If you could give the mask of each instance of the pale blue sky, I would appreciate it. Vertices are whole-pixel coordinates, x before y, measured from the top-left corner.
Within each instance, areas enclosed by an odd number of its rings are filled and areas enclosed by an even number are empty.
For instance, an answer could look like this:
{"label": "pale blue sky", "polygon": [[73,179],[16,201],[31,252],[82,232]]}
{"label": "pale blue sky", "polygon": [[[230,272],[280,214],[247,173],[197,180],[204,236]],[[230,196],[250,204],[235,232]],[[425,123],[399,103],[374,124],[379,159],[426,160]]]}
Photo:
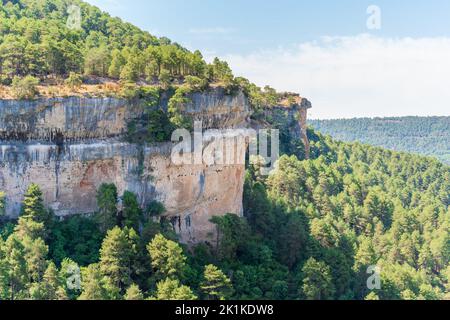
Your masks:
{"label": "pale blue sky", "polygon": [[[245,76],[260,85],[269,84],[280,90],[297,91],[312,100],[314,108],[311,112],[313,117],[327,118],[361,116],[414,115],[450,115],[450,94],[444,83],[450,74],[450,0],[415,1],[411,0],[339,0],[317,0],[313,1],[287,0],[270,1],[262,0],[87,0],[91,3],[158,36],[165,36],[191,49],[200,49],[208,59],[216,55],[229,61],[236,74]],[[369,16],[366,11],[369,5],[377,5],[381,10],[381,30],[367,30],[366,22]]]}
{"label": "pale blue sky", "polygon": [[105,0],[89,0],[87,1],[146,30],[152,31],[160,36],[166,36],[186,46],[215,52],[220,55],[243,53],[301,42],[314,40],[322,36],[346,36],[368,32],[366,25],[367,16],[366,10],[370,4],[378,5],[382,11],[382,29],[373,33],[380,36],[399,37],[450,36],[450,1],[446,0],[385,0],[381,1],[367,0],[281,0],[275,1],[259,0]]}

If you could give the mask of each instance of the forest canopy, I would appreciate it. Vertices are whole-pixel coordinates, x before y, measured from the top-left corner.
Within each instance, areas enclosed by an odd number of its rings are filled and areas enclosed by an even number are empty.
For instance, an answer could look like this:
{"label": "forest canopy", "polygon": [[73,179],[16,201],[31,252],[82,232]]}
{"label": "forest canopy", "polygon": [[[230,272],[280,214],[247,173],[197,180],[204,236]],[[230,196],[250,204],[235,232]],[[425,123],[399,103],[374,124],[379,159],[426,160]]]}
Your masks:
{"label": "forest canopy", "polygon": [[310,120],[309,124],[318,131],[326,135],[331,135],[334,139],[350,142],[357,141],[398,151],[410,152],[435,157],[447,164],[450,164],[450,117],[394,117],[392,118],[376,118],[372,119],[368,118],[332,120]]}
{"label": "forest canopy", "polygon": [[[312,160],[304,160],[287,154],[280,158],[278,167],[269,177],[261,176],[255,164],[247,169],[244,196],[244,218],[233,214],[213,218],[221,239],[220,243],[203,243],[189,249],[178,243],[170,221],[164,219],[164,205],[154,202],[144,210],[139,207],[136,196],[130,192],[119,195],[114,185],[102,185],[97,194],[99,211],[92,217],[75,216],[59,222],[44,206],[39,186],[31,185],[26,193],[21,216],[17,222],[4,223],[0,231],[0,299],[7,299],[174,299],[281,299],[448,299],[450,290],[450,168],[435,160],[353,143],[336,142],[310,130]],[[370,290],[367,286],[368,271],[373,266],[380,268],[381,289]],[[75,270],[79,270],[79,286],[68,286]],[[119,212],[116,205],[120,195],[124,209]]]}
{"label": "forest canopy", "polygon": [[[240,88],[246,92],[254,109],[261,108],[262,104],[272,106],[283,100],[284,96],[268,86],[263,89],[242,78],[235,78],[227,62],[216,58],[210,63],[206,62],[199,50],[192,52],[165,37],[158,38],[132,25],[101,11],[96,7],[79,0],[1,0],[0,5],[0,85],[13,85],[14,98],[31,99],[39,93],[35,88],[35,84],[66,84],[72,91],[83,83],[90,84],[102,83],[106,81],[118,82],[127,89],[126,84],[155,85],[165,89],[183,84],[193,90],[202,90],[211,84],[223,86],[229,90]],[[73,4],[80,8],[81,18],[80,28],[73,28],[68,22]]]}
{"label": "forest canopy", "polygon": [[[247,166],[244,190],[244,218],[233,213],[211,219],[217,228],[220,242],[205,243],[189,248],[179,242],[173,226],[164,216],[164,205],[155,201],[142,209],[136,196],[129,190],[120,195],[115,184],[102,184],[96,194],[98,211],[88,216],[74,216],[61,220],[44,204],[42,191],[37,183],[27,186],[20,216],[15,222],[4,218],[5,196],[0,189],[0,299],[73,300],[152,300],[237,299],[248,300],[323,299],[450,299],[450,168],[437,160],[360,144],[339,142],[309,129],[308,134],[311,144],[311,158],[307,159],[299,152],[297,143],[284,136],[286,146],[275,171],[268,177],[260,175],[257,164]],[[274,106],[287,97],[268,87],[260,88],[243,78],[236,78],[226,62],[217,59],[207,64],[199,51],[191,52],[165,38],[158,38],[80,1],[56,0],[3,0],[0,5],[0,82],[10,86],[20,99],[31,99],[36,93],[36,83],[63,82],[73,89],[82,83],[106,78],[115,80],[135,94],[132,84],[157,85],[139,91],[152,107],[161,90],[169,90],[175,84],[181,85],[174,92],[167,115],[149,109],[142,117],[143,123],[131,123],[128,134],[131,141],[139,134],[139,125],[149,133],[144,142],[164,141],[174,126],[185,126],[185,119],[179,114],[188,92],[219,83],[228,89],[241,88],[248,95],[255,117],[265,117],[261,109]],[[82,12],[81,30],[67,28],[68,6],[78,4]],[[368,270],[374,266],[381,268],[381,288],[372,290],[367,287]],[[363,132],[365,124],[357,126]]]}

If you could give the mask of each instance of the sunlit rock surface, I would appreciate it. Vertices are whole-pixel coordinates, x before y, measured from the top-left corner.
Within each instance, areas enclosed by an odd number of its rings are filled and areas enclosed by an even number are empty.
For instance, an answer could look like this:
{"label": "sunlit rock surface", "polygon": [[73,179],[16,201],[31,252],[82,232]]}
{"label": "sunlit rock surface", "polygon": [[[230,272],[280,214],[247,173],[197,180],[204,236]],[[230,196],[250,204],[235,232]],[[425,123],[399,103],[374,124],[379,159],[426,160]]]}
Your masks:
{"label": "sunlit rock surface", "polygon": [[[93,213],[97,210],[95,195],[98,188],[102,183],[115,183],[120,195],[126,190],[136,193],[143,208],[152,200],[163,202],[167,210],[166,216],[172,223],[181,240],[186,243],[197,243],[203,241],[215,242],[215,227],[209,221],[212,216],[230,213],[241,215],[245,167],[244,163],[220,164],[200,164],[176,165],[171,160],[172,142],[149,145],[129,144],[124,139],[128,122],[141,116],[144,108],[139,101],[132,102],[116,98],[95,98],[69,97],[28,101],[0,100],[0,190],[5,191],[7,203],[7,216],[17,217],[24,192],[31,183],[37,183],[43,191],[46,204],[59,216]],[[207,92],[191,94],[190,100],[185,109],[195,120],[201,120],[205,129],[245,128],[249,126],[251,113],[248,100],[241,91],[228,96],[222,88],[215,88]],[[159,107],[166,111],[169,96],[162,95]]]}

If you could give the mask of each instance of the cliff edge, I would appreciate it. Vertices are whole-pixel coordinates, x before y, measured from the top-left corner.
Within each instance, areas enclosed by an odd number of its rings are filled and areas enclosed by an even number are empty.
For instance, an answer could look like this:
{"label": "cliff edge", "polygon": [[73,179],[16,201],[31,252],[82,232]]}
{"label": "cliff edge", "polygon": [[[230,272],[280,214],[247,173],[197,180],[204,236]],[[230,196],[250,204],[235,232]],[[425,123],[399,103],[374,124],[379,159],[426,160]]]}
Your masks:
{"label": "cliff edge", "polygon": [[[45,202],[59,216],[94,213],[97,209],[95,192],[102,183],[115,183],[120,194],[127,190],[136,193],[143,208],[153,199],[162,202],[167,210],[166,214],[183,243],[195,243],[215,240],[215,229],[209,220],[213,216],[229,213],[242,214],[242,204],[245,164],[201,164],[175,165],[171,159],[172,142],[165,142],[148,144],[127,142],[125,138],[130,121],[140,118],[145,109],[143,101],[108,97],[69,97],[64,98],[48,98],[29,101],[13,100],[0,100],[0,189],[6,192],[6,211],[8,216],[17,218],[24,193],[30,183],[37,183],[43,191]],[[191,93],[183,111],[195,120],[202,121],[203,129],[244,129],[255,125],[250,119],[252,110],[246,95],[240,91],[230,95],[222,88],[215,88],[202,92]],[[290,127],[296,133],[292,136],[305,139],[306,111],[311,106],[299,104],[296,108],[285,109],[287,117],[296,125]],[[169,96],[162,94],[159,100],[159,109],[167,110]]]}

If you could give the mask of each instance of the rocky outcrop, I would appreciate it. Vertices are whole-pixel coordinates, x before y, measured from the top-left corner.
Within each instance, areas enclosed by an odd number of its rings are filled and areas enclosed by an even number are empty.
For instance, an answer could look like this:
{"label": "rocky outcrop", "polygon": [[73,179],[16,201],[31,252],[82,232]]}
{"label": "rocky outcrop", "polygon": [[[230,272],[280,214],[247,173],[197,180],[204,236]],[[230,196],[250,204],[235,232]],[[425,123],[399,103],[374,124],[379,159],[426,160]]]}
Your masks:
{"label": "rocky outcrop", "polygon": [[297,111],[297,116],[296,127],[295,131],[300,133],[300,137],[303,142],[305,149],[305,158],[308,159],[310,158],[310,143],[307,134],[307,119],[308,109],[312,109],[312,105],[311,102],[304,98],[300,101],[302,102],[293,109]]}
{"label": "rocky outcrop", "polygon": [[195,165],[179,166],[172,164],[170,156],[171,142],[142,148],[138,146],[116,141],[101,142],[81,144],[66,144],[61,151],[56,145],[29,144],[1,145],[0,190],[5,190],[7,195],[7,213],[14,216],[18,214],[23,194],[31,182],[37,183],[43,191],[46,203],[60,216],[82,213],[92,213],[97,209],[95,196],[97,188],[103,183],[115,183],[120,194],[127,190],[136,193],[143,208],[150,200],[157,200],[165,204],[168,216],[172,219],[175,228],[185,242],[197,242],[201,240],[210,240],[211,226],[209,222],[210,215],[220,215],[228,213],[242,214],[242,201],[244,170],[242,165],[215,166]]}
{"label": "rocky outcrop", "polygon": [[[46,204],[60,216],[95,212],[97,208],[95,196],[97,188],[103,183],[115,183],[120,194],[127,190],[136,193],[142,206],[155,199],[165,204],[166,214],[183,242],[190,243],[215,240],[215,229],[209,221],[212,216],[233,213],[241,215],[245,167],[244,163],[220,164],[174,164],[170,157],[173,144],[169,142],[150,145],[131,144],[124,141],[123,137],[126,132],[129,121],[140,117],[145,107],[140,101],[131,102],[123,99],[111,98],[68,97],[25,101],[0,100],[0,189],[6,192],[7,214],[12,217],[18,216],[24,193],[30,183],[37,183],[43,191]],[[223,89],[217,88],[203,93],[192,93],[185,109],[194,119],[203,121],[203,128],[227,129],[248,127],[251,113],[248,101],[242,91],[228,96]],[[159,108],[166,109],[169,96],[162,94]]]}
{"label": "rocky outcrop", "polygon": [[[310,159],[310,143],[307,134],[307,120],[308,110],[312,108],[311,102],[304,98],[298,97],[296,103],[289,106],[284,105],[280,105],[265,109],[262,114],[262,119],[259,119],[252,121],[252,127],[260,129],[261,128],[275,128],[280,130],[281,143],[285,150],[283,151],[295,154],[301,158]],[[304,150],[300,153],[294,151],[297,147],[297,142],[301,141]],[[286,144],[290,144],[292,146],[287,146]]]}
{"label": "rocky outcrop", "polygon": [[[101,98],[91,98],[70,97],[66,98],[59,98],[41,99],[30,101],[0,100],[0,141],[23,141],[69,142],[111,138],[123,136],[127,129],[127,124],[131,119],[140,117],[144,110],[145,104],[138,100],[131,101],[124,99],[107,97]],[[193,93],[188,96],[189,102],[186,106],[186,110],[195,120],[203,120],[203,128],[236,128],[245,127],[250,113],[247,97],[241,92],[228,96],[223,88],[216,88],[209,91]],[[159,108],[166,110],[170,97],[170,93],[162,93]]]}

